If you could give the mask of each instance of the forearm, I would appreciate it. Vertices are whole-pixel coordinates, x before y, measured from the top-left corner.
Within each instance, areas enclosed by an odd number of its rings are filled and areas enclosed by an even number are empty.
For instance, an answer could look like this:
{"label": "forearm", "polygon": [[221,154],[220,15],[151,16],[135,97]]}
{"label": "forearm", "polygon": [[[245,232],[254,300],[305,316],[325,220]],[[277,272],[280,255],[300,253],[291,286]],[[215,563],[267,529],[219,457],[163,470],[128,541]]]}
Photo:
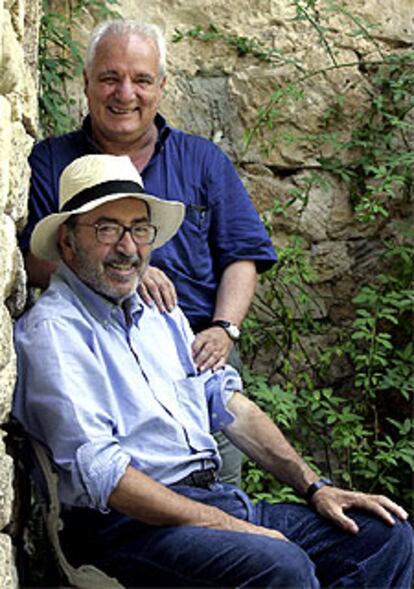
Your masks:
{"label": "forearm", "polygon": [[218,522],[220,518],[217,514],[218,510],[191,500],[175,492],[132,467],[128,467],[124,475],[108,500],[110,506],[129,516],[151,525],[167,526],[178,525],[206,525],[206,527],[214,527],[214,523]]}
{"label": "forearm", "polygon": [[235,416],[235,421],[226,429],[226,433],[238,447],[267,471],[280,481],[293,487],[300,495],[304,495],[310,484],[319,478],[317,474],[309,468],[305,462],[292,447],[278,427],[272,421],[257,405],[239,393],[235,393],[228,404],[228,408]]}
{"label": "forearm", "polygon": [[217,295],[213,319],[224,319],[240,325],[247,313],[252,302],[255,293],[257,282],[257,275],[255,263],[249,260],[241,260],[228,265],[223,274],[220,283]]}
{"label": "forearm", "polygon": [[219,509],[188,498],[155,481],[146,475],[129,466],[109,499],[109,505],[118,511],[147,524],[157,526],[193,526],[225,530],[240,531],[257,534],[262,534],[283,539],[283,536],[274,530],[268,530],[232,516]]}

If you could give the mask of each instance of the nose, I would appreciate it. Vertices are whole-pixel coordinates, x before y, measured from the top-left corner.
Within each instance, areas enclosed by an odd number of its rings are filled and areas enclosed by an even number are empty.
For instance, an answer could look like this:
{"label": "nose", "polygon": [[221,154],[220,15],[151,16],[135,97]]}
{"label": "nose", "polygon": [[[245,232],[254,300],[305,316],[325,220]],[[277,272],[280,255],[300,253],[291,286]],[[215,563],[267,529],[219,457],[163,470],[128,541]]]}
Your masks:
{"label": "nose", "polygon": [[118,82],[116,90],[116,95],[118,99],[124,102],[131,100],[134,96],[134,88],[131,80],[127,77]]}
{"label": "nose", "polygon": [[130,231],[124,231],[124,233],[119,241],[115,245],[116,250],[121,252],[126,255],[136,255],[140,248],[133,240]]}

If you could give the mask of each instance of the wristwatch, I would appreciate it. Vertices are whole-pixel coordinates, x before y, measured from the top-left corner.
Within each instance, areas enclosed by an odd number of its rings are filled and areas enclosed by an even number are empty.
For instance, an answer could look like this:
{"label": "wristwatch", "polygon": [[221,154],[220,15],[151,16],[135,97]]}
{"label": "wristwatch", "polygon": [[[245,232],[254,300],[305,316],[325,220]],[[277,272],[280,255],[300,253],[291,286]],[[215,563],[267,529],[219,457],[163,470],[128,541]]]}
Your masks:
{"label": "wristwatch", "polygon": [[325,478],[321,478],[310,485],[307,490],[305,496],[306,500],[309,502],[315,493],[320,489],[325,486],[333,486],[333,482],[329,479]]}
{"label": "wristwatch", "polygon": [[234,341],[238,341],[240,337],[240,330],[237,325],[226,320],[214,320],[208,325],[211,327],[217,326],[223,328],[231,339]]}

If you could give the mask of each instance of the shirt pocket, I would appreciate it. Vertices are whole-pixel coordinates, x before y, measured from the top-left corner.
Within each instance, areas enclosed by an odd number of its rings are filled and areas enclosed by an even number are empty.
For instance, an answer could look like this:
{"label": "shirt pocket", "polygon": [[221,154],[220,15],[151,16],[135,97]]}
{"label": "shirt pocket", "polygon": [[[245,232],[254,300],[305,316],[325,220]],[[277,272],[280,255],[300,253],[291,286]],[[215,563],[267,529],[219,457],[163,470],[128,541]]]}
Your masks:
{"label": "shirt pocket", "polygon": [[200,378],[196,377],[185,377],[187,378],[175,380],[174,384],[176,391],[178,403],[183,412],[192,423],[197,426],[205,432],[208,432],[210,428],[210,423],[208,409],[205,394],[205,385]]}
{"label": "shirt pocket", "polygon": [[201,233],[207,232],[210,222],[210,209],[205,205],[191,203],[186,206],[186,210],[185,219],[190,225]]}

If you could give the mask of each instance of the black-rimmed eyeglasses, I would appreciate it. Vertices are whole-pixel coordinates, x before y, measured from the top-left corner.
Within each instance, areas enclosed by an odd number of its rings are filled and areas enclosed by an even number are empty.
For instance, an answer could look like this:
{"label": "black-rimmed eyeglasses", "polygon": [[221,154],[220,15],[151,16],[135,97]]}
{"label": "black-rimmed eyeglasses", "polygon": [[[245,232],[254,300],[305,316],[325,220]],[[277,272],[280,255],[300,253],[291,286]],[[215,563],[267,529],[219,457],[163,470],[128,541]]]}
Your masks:
{"label": "black-rimmed eyeglasses", "polygon": [[124,237],[125,233],[129,232],[134,243],[139,246],[150,245],[154,242],[157,234],[157,228],[155,225],[148,223],[137,223],[129,226],[116,222],[102,222],[100,223],[91,224],[85,223],[77,223],[76,226],[84,226],[93,228],[95,230],[96,240],[100,243],[106,245],[113,245],[119,242]]}

